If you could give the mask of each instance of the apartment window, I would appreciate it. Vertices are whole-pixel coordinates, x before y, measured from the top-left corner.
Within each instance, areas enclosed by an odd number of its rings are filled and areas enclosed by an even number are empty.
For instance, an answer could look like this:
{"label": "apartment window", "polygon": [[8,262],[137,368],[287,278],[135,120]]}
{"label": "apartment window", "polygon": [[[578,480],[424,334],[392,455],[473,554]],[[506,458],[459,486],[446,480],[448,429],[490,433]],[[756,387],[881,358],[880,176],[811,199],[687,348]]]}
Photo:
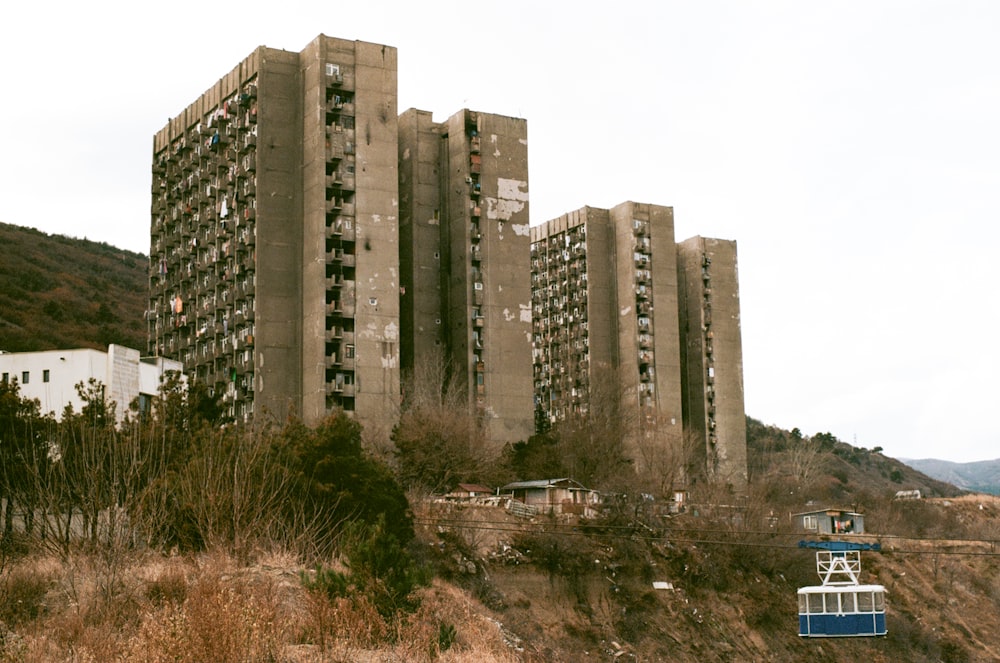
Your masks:
{"label": "apartment window", "polygon": [[353,358],[355,354],[355,346],[350,344],[345,346],[345,358]]}
{"label": "apartment window", "polygon": [[818,517],[815,515],[807,515],[803,517],[803,528],[809,530],[816,530],[818,527]]}
{"label": "apartment window", "polygon": [[50,372],[48,369],[44,369],[46,370],[43,370],[43,382],[47,384],[50,380]]}
{"label": "apartment window", "polygon": [[30,374],[28,371],[24,371],[23,373],[22,371],[22,378],[21,383],[24,384],[28,384],[29,382]]}
{"label": "apartment window", "polygon": [[9,373],[5,372],[2,375],[2,381],[5,383],[9,382]]}
{"label": "apartment window", "polygon": [[335,76],[340,73],[340,69],[338,64],[328,63],[326,65],[326,75],[331,76]]}

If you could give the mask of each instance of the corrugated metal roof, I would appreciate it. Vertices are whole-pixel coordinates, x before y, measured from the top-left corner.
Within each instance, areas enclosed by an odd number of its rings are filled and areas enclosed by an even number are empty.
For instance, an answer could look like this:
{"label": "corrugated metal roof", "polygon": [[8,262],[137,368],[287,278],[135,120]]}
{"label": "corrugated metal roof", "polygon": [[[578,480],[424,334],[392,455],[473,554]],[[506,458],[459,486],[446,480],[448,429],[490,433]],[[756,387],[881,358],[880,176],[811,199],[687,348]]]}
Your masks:
{"label": "corrugated metal roof", "polygon": [[501,490],[506,491],[520,489],[559,487],[574,488],[586,490],[587,489],[578,482],[570,478],[560,478],[556,479],[548,479],[516,482],[510,483],[502,487]]}

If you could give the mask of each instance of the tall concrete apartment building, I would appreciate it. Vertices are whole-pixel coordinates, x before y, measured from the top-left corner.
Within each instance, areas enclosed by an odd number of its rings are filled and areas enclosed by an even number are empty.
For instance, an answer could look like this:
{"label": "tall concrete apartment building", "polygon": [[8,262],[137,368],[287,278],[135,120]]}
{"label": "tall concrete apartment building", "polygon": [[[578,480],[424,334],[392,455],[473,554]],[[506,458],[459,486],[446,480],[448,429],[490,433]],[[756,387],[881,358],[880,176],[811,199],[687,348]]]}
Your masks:
{"label": "tall concrete apartment building", "polygon": [[527,131],[525,120],[462,109],[440,124],[433,121],[429,112],[411,109],[400,115],[400,263],[402,284],[401,327],[404,340],[402,362],[404,370],[412,370],[420,360],[445,361],[466,388],[469,402],[483,415],[488,439],[495,444],[526,439],[532,433],[531,296],[528,278],[530,241],[528,214]]}
{"label": "tall concrete apartment building", "polygon": [[230,414],[241,421],[267,413],[280,419],[293,410],[311,424],[335,406],[351,412],[366,426],[382,425],[399,404],[400,366],[396,81],[396,49],[387,46],[320,36],[298,53],[260,46],[154,136],[153,159],[149,341],[151,353],[183,361],[187,375],[222,393]]}
{"label": "tall concrete apartment building", "polygon": [[231,415],[242,421],[265,413],[280,418],[293,411],[312,424],[336,406],[353,413],[366,429],[390,430],[401,402],[401,367],[412,368],[420,357],[445,357],[462,373],[471,403],[485,416],[488,438],[496,442],[524,440],[532,431],[526,121],[465,110],[438,124],[424,111],[410,110],[397,118],[397,50],[387,46],[320,36],[299,53],[260,47],[157,133],[154,137],[149,325],[150,352],[182,361],[188,376],[222,394]]}
{"label": "tall concrete apartment building", "polygon": [[680,307],[682,394],[685,425],[703,444],[697,447],[697,461],[705,463],[710,475],[739,484],[734,478],[747,476],[746,422],[744,402],[739,292],[736,242],[718,239],[693,237],[678,244],[678,283]]}
{"label": "tall concrete apartment building", "polygon": [[[666,465],[684,464],[685,474],[724,480],[738,487],[746,486],[746,426],[743,417],[742,368],[735,243],[697,238],[675,244],[672,208],[626,201],[610,210],[586,207],[531,228],[531,283],[533,311],[533,367],[536,421],[550,424],[590,409],[591,396],[606,398],[608,383],[613,384],[635,423],[628,436],[626,449],[638,471],[663,475]],[[694,442],[697,449],[690,455],[684,450]]]}

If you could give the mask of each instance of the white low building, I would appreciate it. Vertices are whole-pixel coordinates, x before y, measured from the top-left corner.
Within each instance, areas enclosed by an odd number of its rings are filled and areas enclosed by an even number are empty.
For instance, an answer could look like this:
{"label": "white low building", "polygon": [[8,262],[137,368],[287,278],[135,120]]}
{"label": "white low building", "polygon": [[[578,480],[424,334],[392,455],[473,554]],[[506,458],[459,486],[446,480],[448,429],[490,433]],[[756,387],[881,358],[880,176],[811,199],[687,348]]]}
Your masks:
{"label": "white low building", "polygon": [[181,362],[159,357],[141,357],[140,352],[124,346],[111,344],[107,352],[91,349],[81,349],[7,353],[0,352],[0,376],[5,382],[15,380],[19,383],[21,397],[40,401],[42,414],[52,413],[60,417],[67,404],[72,406],[75,411],[80,412],[84,404],[77,392],[76,385],[93,379],[105,386],[107,399],[116,403],[116,416],[120,422],[131,403],[138,398],[140,407],[146,411],[151,398],[158,393],[162,374],[168,371],[183,371]]}

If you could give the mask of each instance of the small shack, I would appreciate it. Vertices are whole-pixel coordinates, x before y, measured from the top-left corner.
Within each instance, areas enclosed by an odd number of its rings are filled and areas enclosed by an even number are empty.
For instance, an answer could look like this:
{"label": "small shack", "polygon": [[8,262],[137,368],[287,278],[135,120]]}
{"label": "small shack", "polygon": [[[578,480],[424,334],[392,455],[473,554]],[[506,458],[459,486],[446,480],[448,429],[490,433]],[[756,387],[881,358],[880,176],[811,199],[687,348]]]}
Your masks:
{"label": "small shack", "polygon": [[825,509],[805,512],[792,515],[793,525],[802,531],[819,534],[864,534],[864,515],[854,511],[836,508]]}
{"label": "small shack", "polygon": [[528,509],[514,508],[514,512],[557,514],[572,514],[588,517],[596,515],[596,508],[601,503],[598,491],[588,489],[575,480],[567,478],[528,481],[513,482],[502,487],[500,493],[510,498],[512,503],[517,503]]}

